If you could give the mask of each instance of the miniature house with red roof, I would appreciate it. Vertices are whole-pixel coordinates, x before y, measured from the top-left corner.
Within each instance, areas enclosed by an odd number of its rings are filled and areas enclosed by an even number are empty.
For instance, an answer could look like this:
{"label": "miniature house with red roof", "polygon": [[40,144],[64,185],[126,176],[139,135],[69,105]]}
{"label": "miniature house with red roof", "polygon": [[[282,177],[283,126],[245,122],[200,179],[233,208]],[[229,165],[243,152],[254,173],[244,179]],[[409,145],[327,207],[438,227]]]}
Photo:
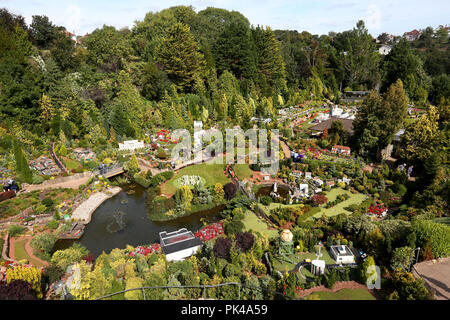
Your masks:
{"label": "miniature house with red roof", "polygon": [[332,152],[341,154],[350,155],[351,153],[351,149],[349,147],[345,146],[336,145],[332,147]]}

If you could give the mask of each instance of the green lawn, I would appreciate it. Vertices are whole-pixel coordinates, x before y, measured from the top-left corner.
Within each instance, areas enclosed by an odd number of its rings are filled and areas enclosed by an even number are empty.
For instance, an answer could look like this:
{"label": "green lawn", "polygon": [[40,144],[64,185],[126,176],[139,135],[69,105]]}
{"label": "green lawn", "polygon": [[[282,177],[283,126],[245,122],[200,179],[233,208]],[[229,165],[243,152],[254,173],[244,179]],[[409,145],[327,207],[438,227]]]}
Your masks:
{"label": "green lawn", "polygon": [[240,180],[250,178],[253,173],[248,164],[236,164],[235,163],[234,168],[235,173]]}
{"label": "green lawn", "polygon": [[[273,268],[283,273],[286,269],[291,270],[295,267],[296,264],[305,260],[306,259],[314,260],[317,259],[318,246],[315,246],[315,253],[297,253],[290,256],[289,259],[295,263],[291,263],[282,260],[274,256],[274,264]],[[321,255],[320,260],[324,260],[326,264],[334,264],[336,263],[330,256],[328,252],[325,248],[321,248]],[[305,266],[300,270],[303,275],[307,277],[313,277],[309,270],[310,266]],[[300,275],[298,278],[301,282],[305,281]]]}
{"label": "green lawn", "polygon": [[252,230],[267,235],[268,239],[277,237],[279,233],[278,230],[273,230],[269,229],[267,224],[262,220],[258,217],[257,218],[256,214],[249,210],[247,210],[243,222],[245,226],[246,230]]}
{"label": "green lawn", "polygon": [[334,292],[328,292],[324,291],[320,292],[316,292],[313,294],[317,294],[319,296],[320,300],[376,300],[376,298],[365,289],[360,288],[362,289],[343,289],[333,293]]}
{"label": "green lawn", "polygon": [[223,186],[231,181],[226,177],[224,173],[224,169],[222,164],[211,164],[203,163],[189,166],[181,169],[161,188],[161,192],[165,194],[171,195],[175,194],[176,190],[175,180],[184,175],[197,175],[203,178],[205,182],[205,187],[208,186],[213,185],[216,183],[221,183]]}
{"label": "green lawn", "polygon": [[337,195],[345,193],[351,196],[350,198],[330,208],[325,208],[321,207],[321,211],[312,216],[316,218],[320,218],[324,212],[328,217],[334,216],[343,213],[347,214],[351,214],[351,212],[344,209],[344,208],[349,206],[353,204],[360,204],[366,199],[366,195],[359,193],[353,194],[349,191],[345,190],[341,188],[334,188],[329,191],[326,196],[329,201],[334,201]]}
{"label": "green lawn", "polygon": [[66,168],[70,171],[77,168],[81,166],[79,162],[73,160],[68,158],[64,158],[62,159]]}
{"label": "green lawn", "polygon": [[44,265],[38,261],[30,257],[25,250],[24,246],[27,239],[23,239],[14,243],[14,247],[15,251],[14,255],[16,260],[19,261],[24,259],[27,260],[33,265],[37,267],[42,267],[46,265]]}

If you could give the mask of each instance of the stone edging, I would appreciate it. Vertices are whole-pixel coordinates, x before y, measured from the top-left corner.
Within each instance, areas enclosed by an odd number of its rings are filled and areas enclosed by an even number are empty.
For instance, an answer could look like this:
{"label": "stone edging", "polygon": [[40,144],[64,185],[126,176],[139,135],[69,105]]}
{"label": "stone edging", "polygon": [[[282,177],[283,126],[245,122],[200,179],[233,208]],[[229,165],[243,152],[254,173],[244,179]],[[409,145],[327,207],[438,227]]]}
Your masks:
{"label": "stone edging", "polygon": [[83,202],[73,211],[72,216],[73,217],[74,217],[74,213],[78,210],[82,210],[84,209],[82,206],[90,201],[93,202],[92,198],[93,196],[97,196],[98,194],[102,194],[103,196],[94,206],[90,208],[88,207],[89,212],[87,214],[87,220],[83,219],[84,220],[79,220],[77,221],[86,225],[87,224],[91,221],[91,218],[93,213],[102,203],[108,199],[109,199],[121,192],[123,190],[119,187],[112,187],[103,192],[94,193],[87,199]]}

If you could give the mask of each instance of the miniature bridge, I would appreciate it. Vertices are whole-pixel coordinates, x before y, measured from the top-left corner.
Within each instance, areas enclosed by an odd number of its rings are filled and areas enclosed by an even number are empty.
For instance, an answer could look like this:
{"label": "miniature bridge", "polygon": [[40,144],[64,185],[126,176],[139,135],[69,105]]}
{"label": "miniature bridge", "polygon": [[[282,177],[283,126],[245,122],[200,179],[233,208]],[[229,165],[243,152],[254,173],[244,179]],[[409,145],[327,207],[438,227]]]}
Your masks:
{"label": "miniature bridge", "polygon": [[99,169],[92,170],[95,175],[102,175],[106,178],[110,178],[121,174],[125,172],[125,171],[122,165],[119,165],[117,164],[109,167],[105,167],[102,171]]}

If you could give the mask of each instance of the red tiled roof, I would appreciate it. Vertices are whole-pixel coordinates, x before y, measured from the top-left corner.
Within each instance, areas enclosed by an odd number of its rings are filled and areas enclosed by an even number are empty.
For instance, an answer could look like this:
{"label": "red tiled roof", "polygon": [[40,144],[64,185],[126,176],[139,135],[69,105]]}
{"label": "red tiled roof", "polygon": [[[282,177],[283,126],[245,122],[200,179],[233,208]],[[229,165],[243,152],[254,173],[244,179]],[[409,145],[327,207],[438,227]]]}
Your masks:
{"label": "red tiled roof", "polygon": [[336,146],[331,147],[333,148],[340,149],[350,150],[350,148],[346,146],[334,145]]}

